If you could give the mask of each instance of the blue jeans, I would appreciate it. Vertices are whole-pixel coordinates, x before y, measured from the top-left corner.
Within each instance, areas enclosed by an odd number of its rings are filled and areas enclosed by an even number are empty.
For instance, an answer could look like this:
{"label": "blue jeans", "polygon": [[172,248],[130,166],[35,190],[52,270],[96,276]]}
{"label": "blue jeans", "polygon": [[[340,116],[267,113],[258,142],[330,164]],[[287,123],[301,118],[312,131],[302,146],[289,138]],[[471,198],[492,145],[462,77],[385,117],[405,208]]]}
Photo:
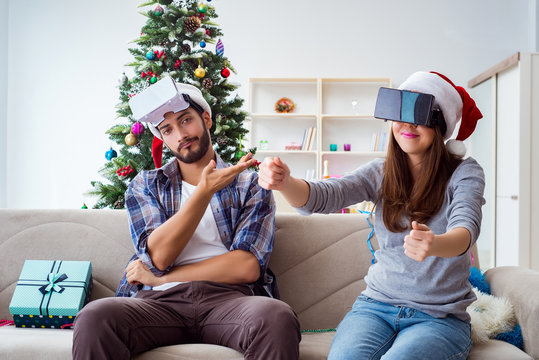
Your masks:
{"label": "blue jeans", "polygon": [[466,359],[471,349],[471,325],[452,316],[444,318],[436,318],[417,310],[411,308],[386,304],[361,295],[354,304],[351,311],[346,315],[339,325],[331,346],[328,360],[361,359],[396,359],[400,360],[409,359],[423,359],[449,360]]}

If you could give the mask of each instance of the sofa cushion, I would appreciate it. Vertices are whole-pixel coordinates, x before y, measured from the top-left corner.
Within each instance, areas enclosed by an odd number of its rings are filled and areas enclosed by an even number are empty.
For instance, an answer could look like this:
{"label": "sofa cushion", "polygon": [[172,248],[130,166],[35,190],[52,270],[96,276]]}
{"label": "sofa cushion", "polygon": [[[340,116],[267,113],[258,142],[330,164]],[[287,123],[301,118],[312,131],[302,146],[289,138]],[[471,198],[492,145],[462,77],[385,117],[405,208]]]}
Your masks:
{"label": "sofa cushion", "polygon": [[518,348],[506,342],[493,339],[491,339],[486,342],[479,344],[474,344],[467,360],[486,360],[484,359],[493,360],[532,360],[534,359]]}
{"label": "sofa cushion", "polygon": [[[0,354],[2,359],[38,359],[46,360],[50,359],[61,360],[70,360],[73,330],[43,329],[30,329],[16,328],[12,326],[0,327]],[[201,344],[185,344],[157,348],[139,355],[136,360],[170,360],[174,359],[197,360],[209,359],[236,360],[243,359],[243,355],[235,350],[217,345]],[[326,359],[329,351],[334,332],[328,333],[304,333],[300,345],[300,360],[311,360]]]}

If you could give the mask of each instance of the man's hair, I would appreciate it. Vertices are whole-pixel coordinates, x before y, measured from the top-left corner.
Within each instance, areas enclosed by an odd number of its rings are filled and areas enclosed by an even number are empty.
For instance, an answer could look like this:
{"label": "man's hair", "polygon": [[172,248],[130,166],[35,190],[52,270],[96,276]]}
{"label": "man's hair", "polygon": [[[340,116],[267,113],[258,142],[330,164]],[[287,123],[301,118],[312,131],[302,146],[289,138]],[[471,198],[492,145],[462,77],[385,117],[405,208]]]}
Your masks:
{"label": "man's hair", "polygon": [[391,130],[387,156],[384,167],[384,175],[381,190],[377,202],[382,199],[383,220],[386,227],[393,232],[401,232],[409,228],[411,224],[403,224],[405,214],[410,217],[410,223],[415,220],[420,223],[427,223],[442,207],[445,197],[447,183],[455,170],[462,160],[458,157],[448,152],[444,143],[440,128],[436,125],[434,128],[435,134],[433,142],[427,151],[421,169],[421,176],[414,182],[407,160],[408,156],[399,146]]}

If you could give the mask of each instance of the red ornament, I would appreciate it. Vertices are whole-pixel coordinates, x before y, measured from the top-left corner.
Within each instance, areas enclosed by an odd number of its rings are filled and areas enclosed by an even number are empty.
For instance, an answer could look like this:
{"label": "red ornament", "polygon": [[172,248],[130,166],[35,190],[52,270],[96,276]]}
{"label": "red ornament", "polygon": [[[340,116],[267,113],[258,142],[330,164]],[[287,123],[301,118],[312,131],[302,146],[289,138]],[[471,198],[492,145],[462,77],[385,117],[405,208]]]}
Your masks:
{"label": "red ornament", "polygon": [[208,29],[206,29],[206,35],[210,35],[210,30]]}
{"label": "red ornament", "polygon": [[176,69],[178,69],[178,66],[179,68],[182,62],[182,60],[178,59],[177,61],[176,59],[175,68]]}
{"label": "red ornament", "polygon": [[228,78],[230,75],[230,70],[226,67],[221,70],[221,76],[225,78]]}

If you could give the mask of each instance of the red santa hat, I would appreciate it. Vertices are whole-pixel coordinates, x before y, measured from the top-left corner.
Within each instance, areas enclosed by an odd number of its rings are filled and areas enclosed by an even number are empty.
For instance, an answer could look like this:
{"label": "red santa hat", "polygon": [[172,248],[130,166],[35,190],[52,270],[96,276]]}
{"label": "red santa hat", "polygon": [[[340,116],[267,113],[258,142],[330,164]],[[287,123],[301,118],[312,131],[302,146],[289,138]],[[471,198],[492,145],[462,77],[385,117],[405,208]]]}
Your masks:
{"label": "red santa hat", "polygon": [[[446,123],[447,129],[444,135],[444,140],[448,140],[446,146],[449,152],[462,157],[466,152],[466,148],[463,141],[469,137],[475,129],[478,120],[483,117],[475,102],[466,91],[463,87],[454,85],[452,81],[442,74],[435,72],[416,72],[402,83],[399,89],[409,90],[434,95],[435,99],[434,106],[439,108],[442,112]],[[450,139],[457,127],[460,119],[460,125],[455,139]]]}

